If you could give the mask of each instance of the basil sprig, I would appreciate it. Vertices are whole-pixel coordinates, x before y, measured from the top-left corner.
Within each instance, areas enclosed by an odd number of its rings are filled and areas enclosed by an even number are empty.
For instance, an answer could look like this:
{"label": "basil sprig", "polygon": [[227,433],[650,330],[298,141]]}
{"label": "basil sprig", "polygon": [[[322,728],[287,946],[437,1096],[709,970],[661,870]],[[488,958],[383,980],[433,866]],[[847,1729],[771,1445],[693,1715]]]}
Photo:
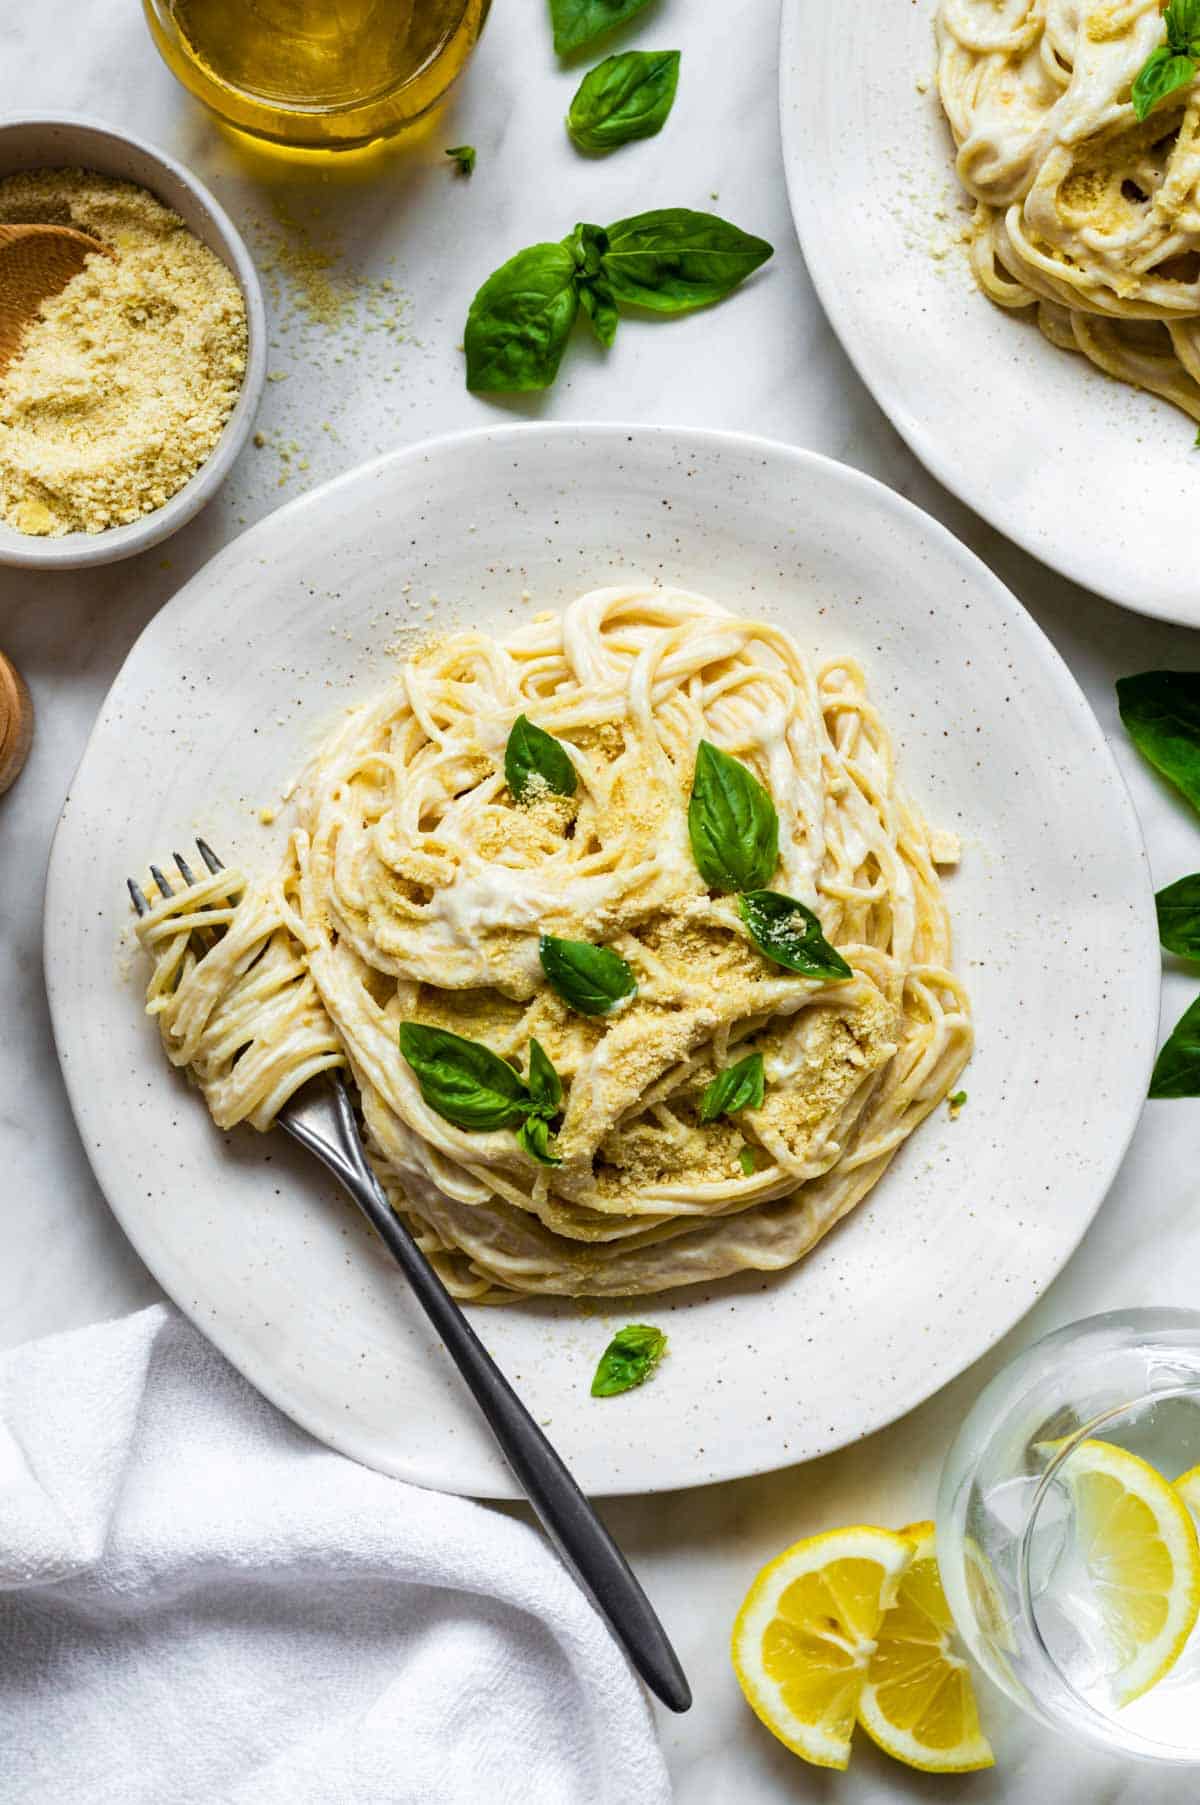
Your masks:
{"label": "basil sprig", "polygon": [[583,48],[627,21],[648,4],[648,0],[549,0],[554,37],[554,49],[559,56],[569,55]]}
{"label": "basil sprig", "polygon": [[406,1021],[399,1027],[399,1050],[416,1075],[423,1099],[430,1108],[457,1127],[470,1132],[516,1129],[520,1146],[540,1163],[551,1165],[562,1163],[552,1149],[551,1121],[562,1109],[562,1081],[536,1038],[530,1041],[529,1080],[525,1082],[509,1063],[485,1045],[440,1028]]}
{"label": "basil sprig", "polygon": [[1200,672],[1151,671],[1117,681],[1116,687],[1121,720],[1142,755],[1188,797],[1193,806],[1200,810]]}
{"label": "basil sprig", "polygon": [[[1116,688],[1121,719],[1141,754],[1200,811],[1200,672],[1151,671],[1117,681]],[[1151,1079],[1149,1095],[1154,1100],[1200,1096],[1200,1002],[1199,998],[1187,1010],[1160,1051]],[[1160,938],[1165,949],[1191,959],[1200,959],[1200,875],[1192,875],[1164,888],[1156,898]],[[1195,1],[1200,18],[1200,0]]]}
{"label": "basil sprig", "polygon": [[587,1016],[604,1016],[610,1014],[623,1002],[636,994],[637,982],[633,970],[624,959],[607,947],[544,935],[539,942],[540,961],[546,977],[554,990],[570,1007]]}
{"label": "basil sprig", "polygon": [[626,143],[658,134],[668,117],[675,98],[680,64],[679,51],[630,51],[608,57],[585,76],[570,105],[566,120],[568,133],[579,149],[602,154]]}
{"label": "basil sprig", "polygon": [[770,961],[808,977],[831,982],[843,982],[853,977],[852,968],[825,939],[817,915],[799,901],[769,890],[760,889],[739,896],[739,909],[753,943]]}
{"label": "basil sprig", "polygon": [[633,216],[608,228],[582,223],[561,243],[540,243],[519,252],[486,280],[471,302],[464,334],[468,389],[478,393],[528,392],[547,388],[555,379],[572,326],[581,307],[604,345],[610,346],[616,331],[618,304],[633,304],[664,314],[677,314],[720,300],[774,253],[770,244],[713,215],[682,209],[664,209]]}
{"label": "basil sprig", "polygon": [[596,1398],[618,1395],[643,1384],[658,1365],[667,1349],[667,1339],[661,1330],[649,1325],[631,1324],[617,1332],[601,1357],[591,1384],[591,1395]]}
{"label": "basil sprig", "polygon": [[512,726],[505,748],[505,779],[515,801],[522,802],[537,794],[542,787],[556,795],[570,796],[575,793],[578,781],[575,767],[560,741],[531,722],[521,713]]}
{"label": "basil sprig", "polygon": [[710,1123],[725,1115],[731,1115],[742,1109],[762,1107],[765,1093],[764,1061],[761,1053],[755,1052],[722,1071],[707,1087],[701,1099],[699,1118],[702,1123]]}
{"label": "basil sprig", "polygon": [[1136,117],[1141,121],[1168,95],[1192,82],[1200,64],[1200,0],[1171,0],[1163,16],[1167,40],[1153,51],[1139,72],[1133,84],[1131,98]]}
{"label": "basil sprig", "polygon": [[778,861],[778,816],[770,795],[744,764],[706,741],[700,741],[688,813],[689,840],[696,865],[709,888],[727,892],[761,889],[768,884]]}
{"label": "basil sprig", "polygon": [[1179,880],[1158,893],[1156,903],[1160,940],[1166,950],[1188,959],[1200,961],[1200,875],[1192,875]]}

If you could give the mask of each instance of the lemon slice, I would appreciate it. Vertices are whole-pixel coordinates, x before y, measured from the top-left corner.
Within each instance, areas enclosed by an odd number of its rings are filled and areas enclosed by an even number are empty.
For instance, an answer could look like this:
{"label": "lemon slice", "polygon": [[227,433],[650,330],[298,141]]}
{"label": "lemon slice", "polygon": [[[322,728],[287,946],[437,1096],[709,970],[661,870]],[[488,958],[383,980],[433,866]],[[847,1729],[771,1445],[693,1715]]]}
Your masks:
{"label": "lemon slice", "polygon": [[915,1546],[912,1560],[900,1581],[895,1604],[884,1615],[858,1707],[858,1720],[871,1738],[888,1754],[910,1766],[928,1772],[968,1772],[993,1765],[993,1752],[980,1727],[969,1669],[952,1644],[953,1623],[941,1583],[936,1559],[934,1523],[925,1521],[902,1532]]}
{"label": "lemon slice", "polygon": [[749,1704],[768,1729],[796,1754],[817,1765],[846,1769],[858,1705],[882,1616],[895,1600],[898,1584],[913,1555],[913,1544],[904,1537],[877,1527],[854,1526],[821,1534],[793,1545],[761,1570],[750,1589],[735,1622],[732,1639],[732,1662]]}
{"label": "lemon slice", "polygon": [[1182,1474],[1173,1482],[1174,1488],[1180,1495],[1188,1506],[1195,1522],[1200,1522],[1200,1464]]}
{"label": "lemon slice", "polygon": [[1073,1494],[1078,1542],[1112,1649],[1120,1663],[1113,1678],[1118,1706],[1125,1707],[1158,1683],[1177,1660],[1200,1614],[1200,1545],[1184,1496],[1145,1461],[1118,1446],[1097,1440],[1086,1440],[1069,1455],[1060,1472]]}

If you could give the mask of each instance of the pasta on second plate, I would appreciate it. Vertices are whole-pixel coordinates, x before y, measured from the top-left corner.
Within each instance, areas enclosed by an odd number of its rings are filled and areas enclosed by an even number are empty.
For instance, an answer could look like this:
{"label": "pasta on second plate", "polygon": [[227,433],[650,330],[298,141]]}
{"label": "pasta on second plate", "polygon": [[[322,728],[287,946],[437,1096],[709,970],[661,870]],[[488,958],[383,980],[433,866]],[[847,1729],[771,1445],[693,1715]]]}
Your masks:
{"label": "pasta on second plate", "polygon": [[[871,1190],[904,1140],[952,1089],[972,1049],[968,1001],[950,968],[950,932],[935,863],[957,858],[953,836],[931,833],[898,786],[889,738],[852,661],[813,668],[788,633],[678,590],[600,589],[498,641],[471,631],[429,641],[377,700],[352,712],[307,770],[297,797],[298,822],[281,868],[261,881],[225,869],[156,904],[137,929],[154,962],[148,1000],[172,1062],[191,1071],[221,1127],[245,1120],[264,1130],[297,1087],[325,1068],[347,1066],[359,1093],[369,1155],[387,1193],[457,1296],[632,1295],[796,1261]],[[767,926],[756,940],[736,884],[714,886],[699,869],[688,810],[704,745],[739,762],[778,819],[761,892],[801,913],[827,957],[819,975],[785,964]],[[503,1061],[509,1091],[550,1086],[541,1140],[495,1125],[464,1126],[436,1106],[400,1045],[414,1025]],[[624,995],[581,1008],[552,980],[545,938],[602,950],[631,975]],[[567,781],[511,788],[510,740],[522,721],[553,741]],[[734,1063],[761,1058],[761,1083],[713,1117],[704,1098]]]}
{"label": "pasta on second plate", "polygon": [[971,250],[974,271],[985,293],[1002,308],[1035,310],[1040,328],[1055,345],[1081,353],[1111,376],[1159,395],[1200,421],[1200,85],[1186,82],[1165,97],[1139,122],[1132,102],[1134,80],[1166,36],[1159,0],[939,0],[939,93],[957,145],[957,175],[978,204]]}

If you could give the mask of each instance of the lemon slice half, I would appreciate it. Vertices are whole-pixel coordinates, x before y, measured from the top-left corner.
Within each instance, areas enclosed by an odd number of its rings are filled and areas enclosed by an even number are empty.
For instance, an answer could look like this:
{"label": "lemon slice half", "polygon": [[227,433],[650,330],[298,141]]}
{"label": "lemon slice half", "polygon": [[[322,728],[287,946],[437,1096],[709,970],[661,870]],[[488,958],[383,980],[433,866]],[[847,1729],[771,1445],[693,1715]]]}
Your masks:
{"label": "lemon slice half", "polygon": [[1099,1440],[1086,1440],[1069,1455],[1059,1472],[1073,1495],[1078,1543],[1111,1647],[1119,1662],[1113,1680],[1118,1707],[1126,1706],[1155,1686],[1175,1663],[1195,1625],[1200,1608],[1200,1551],[1196,1529],[1184,1496],[1144,1460],[1122,1448]]}
{"label": "lemon slice half", "polygon": [[762,1569],[748,1592],[733,1628],[732,1657],[736,1674],[750,1706],[769,1730],[797,1755],[819,1766],[847,1768],[857,1709],[883,1615],[895,1602],[898,1585],[913,1556],[913,1543],[904,1536],[876,1527],[854,1526],[815,1536],[795,1544]]}
{"label": "lemon slice half", "polygon": [[993,1752],[981,1730],[969,1668],[955,1647],[952,1618],[943,1591],[936,1559],[934,1523],[922,1522],[902,1532],[914,1544],[913,1558],[900,1580],[896,1600],[882,1620],[858,1708],[858,1719],[869,1736],[887,1753],[911,1767],[930,1772],[966,1772],[993,1766]]}

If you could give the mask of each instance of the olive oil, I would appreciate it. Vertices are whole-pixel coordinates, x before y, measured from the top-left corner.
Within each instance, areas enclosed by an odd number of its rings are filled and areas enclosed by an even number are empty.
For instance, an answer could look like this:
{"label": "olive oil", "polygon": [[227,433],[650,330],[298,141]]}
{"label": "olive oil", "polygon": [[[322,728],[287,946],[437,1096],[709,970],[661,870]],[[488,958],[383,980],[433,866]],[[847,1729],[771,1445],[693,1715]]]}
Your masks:
{"label": "olive oil", "polygon": [[405,130],[443,98],[467,61],[486,16],[489,0],[142,0],[158,50],[179,80],[228,123],[255,136],[288,146],[328,150],[349,148]]}

